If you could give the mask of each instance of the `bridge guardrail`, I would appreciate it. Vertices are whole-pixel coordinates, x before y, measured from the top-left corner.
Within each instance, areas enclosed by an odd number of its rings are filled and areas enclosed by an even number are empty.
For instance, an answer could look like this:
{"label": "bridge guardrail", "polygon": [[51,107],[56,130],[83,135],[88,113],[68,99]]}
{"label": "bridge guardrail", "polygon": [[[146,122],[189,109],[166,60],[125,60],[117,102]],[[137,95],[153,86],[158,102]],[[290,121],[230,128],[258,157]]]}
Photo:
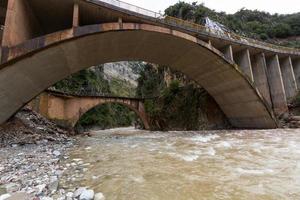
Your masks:
{"label": "bridge guardrail", "polygon": [[118,7],[121,8],[128,10],[144,15],[152,17],[157,18],[163,17],[163,15],[159,13],[137,6],[133,5],[132,4],[117,0],[97,0],[99,1],[113,5]]}
{"label": "bridge guardrail", "polygon": [[243,36],[236,34],[232,32],[225,31],[221,32],[207,27],[199,24],[177,18],[169,16],[165,16],[164,21],[165,22],[172,25],[178,25],[193,29],[200,32],[205,32],[213,34],[219,36],[224,36],[230,39],[237,40],[243,42],[251,43],[269,47],[272,48],[277,48],[284,49],[290,51],[295,51],[295,49],[290,47],[288,47],[280,46],[265,42],[257,40]]}
{"label": "bridge guardrail", "polygon": [[158,20],[170,25],[176,26],[180,26],[183,28],[188,28],[194,30],[198,32],[203,32],[208,33],[214,35],[218,37],[228,37],[226,38],[246,43],[250,44],[248,45],[255,44],[275,49],[280,49],[278,48],[288,51],[295,51],[295,48],[281,46],[261,41],[250,38],[236,34],[235,33],[226,31],[222,32],[218,31],[196,23],[169,16],[164,16],[160,13],[155,12],[141,7],[137,6],[118,0],[97,0],[117,7],[131,11],[136,13],[155,18],[159,19]]}

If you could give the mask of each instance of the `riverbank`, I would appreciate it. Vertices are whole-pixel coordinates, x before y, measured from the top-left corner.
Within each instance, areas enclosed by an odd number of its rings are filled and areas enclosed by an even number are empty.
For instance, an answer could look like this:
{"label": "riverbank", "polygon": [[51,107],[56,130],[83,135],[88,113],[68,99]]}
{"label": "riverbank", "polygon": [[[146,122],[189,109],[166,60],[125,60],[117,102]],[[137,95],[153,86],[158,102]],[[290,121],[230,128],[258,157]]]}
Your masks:
{"label": "riverbank", "polygon": [[99,199],[105,198],[99,194],[94,195],[92,191],[87,188],[80,188],[74,187],[73,189],[65,190],[60,186],[60,178],[69,168],[61,164],[62,160],[68,160],[68,151],[76,146],[76,139],[73,132],[63,129],[51,122],[32,110],[24,108],[20,111],[6,123],[0,126],[0,200],[66,200],[79,199],[86,200]]}

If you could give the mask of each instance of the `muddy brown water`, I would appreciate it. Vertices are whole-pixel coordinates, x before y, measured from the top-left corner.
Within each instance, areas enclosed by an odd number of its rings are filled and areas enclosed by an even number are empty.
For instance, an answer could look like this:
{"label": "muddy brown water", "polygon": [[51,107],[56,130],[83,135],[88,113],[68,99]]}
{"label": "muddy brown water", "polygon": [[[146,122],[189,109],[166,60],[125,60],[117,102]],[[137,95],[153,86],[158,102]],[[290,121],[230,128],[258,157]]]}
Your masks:
{"label": "muddy brown water", "polygon": [[98,192],[102,192],[108,200],[198,200],[229,199],[233,200],[244,199],[276,200],[281,199],[300,199],[300,130],[281,129],[275,130],[210,131],[198,132],[150,132],[128,128],[94,131],[92,137],[83,137],[79,139],[79,144],[70,153],[70,159],[65,160],[64,164],[72,166],[75,162],[77,167],[70,169],[68,175],[63,176],[64,187],[69,188],[81,186],[87,186]]}

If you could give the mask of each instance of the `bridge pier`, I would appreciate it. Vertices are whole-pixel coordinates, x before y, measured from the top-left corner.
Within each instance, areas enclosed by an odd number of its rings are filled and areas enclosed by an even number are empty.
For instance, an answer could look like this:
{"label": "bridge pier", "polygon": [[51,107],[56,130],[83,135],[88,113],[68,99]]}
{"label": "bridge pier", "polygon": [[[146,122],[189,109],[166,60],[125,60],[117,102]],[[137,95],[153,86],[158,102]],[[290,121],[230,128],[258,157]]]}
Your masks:
{"label": "bridge pier", "polygon": [[292,60],[293,69],[294,73],[297,86],[298,90],[300,87],[300,59],[294,59],[296,60]]}
{"label": "bridge pier", "polygon": [[233,55],[233,50],[231,45],[226,45],[228,46],[223,47],[223,49],[221,49],[221,50],[225,57],[226,58],[232,61],[234,60]]}
{"label": "bridge pier", "polygon": [[282,75],[283,82],[286,95],[287,101],[294,97],[296,94],[298,89],[297,86],[294,73],[292,64],[291,57],[288,57],[280,59],[280,64]]}
{"label": "bridge pier", "polygon": [[267,72],[267,68],[266,61],[264,53],[261,53],[254,55],[251,57],[253,74],[254,79],[254,83],[257,88],[269,105],[271,108],[272,106],[272,102],[270,92],[270,88],[268,82]]}
{"label": "bridge pier", "polygon": [[80,25],[79,20],[79,5],[76,1],[74,4],[73,11],[73,27],[78,27]]}
{"label": "bridge pier", "polygon": [[252,69],[250,55],[249,49],[245,49],[238,52],[233,56],[235,61],[240,67],[243,72],[249,77],[251,81],[254,81]]}
{"label": "bridge pier", "polygon": [[6,16],[5,27],[3,35],[2,46],[10,47],[18,44],[38,36],[42,31],[38,21],[35,16],[34,13],[31,8],[28,1],[20,0],[8,0],[7,12]]}
{"label": "bridge pier", "polygon": [[284,88],[281,70],[278,55],[274,55],[267,58],[266,57],[267,68],[267,72],[269,83],[271,96],[273,105],[273,109],[276,114],[280,114],[285,112],[288,111],[286,96]]}

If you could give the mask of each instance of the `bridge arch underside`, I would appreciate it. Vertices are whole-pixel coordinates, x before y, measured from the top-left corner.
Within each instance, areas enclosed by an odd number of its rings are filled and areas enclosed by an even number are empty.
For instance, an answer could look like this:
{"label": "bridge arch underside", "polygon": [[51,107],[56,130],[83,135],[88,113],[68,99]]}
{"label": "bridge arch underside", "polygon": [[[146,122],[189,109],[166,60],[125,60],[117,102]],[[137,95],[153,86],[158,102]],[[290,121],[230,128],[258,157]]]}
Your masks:
{"label": "bridge arch underside", "polygon": [[82,117],[93,109],[97,107],[102,106],[106,104],[118,104],[128,108],[129,110],[133,111],[143,124],[145,129],[150,129],[150,128],[147,117],[144,111],[144,107],[140,105],[139,106],[140,102],[132,102],[129,100],[113,100],[107,99],[87,98],[78,98],[70,101],[72,101],[73,102],[68,104],[70,104],[69,108],[67,108],[69,111],[67,119],[72,127],[75,127],[76,125],[79,121],[81,117]]}
{"label": "bridge arch underside", "polygon": [[235,64],[225,58],[220,52],[204,42],[192,36],[176,31],[151,25],[131,24],[124,24],[121,26],[117,23],[109,23],[111,24],[97,25],[68,30],[69,38],[44,47],[28,54],[23,55],[13,59],[0,67],[0,123],[4,122],[29,101],[48,87],[74,73],[91,66],[110,62],[125,61],[143,61],[168,66],[185,74],[190,78],[194,80],[207,90],[209,94],[213,97],[229,120],[233,127],[240,128],[276,128],[277,124],[272,112],[267,106],[261,96],[249,81],[238,68]]}

